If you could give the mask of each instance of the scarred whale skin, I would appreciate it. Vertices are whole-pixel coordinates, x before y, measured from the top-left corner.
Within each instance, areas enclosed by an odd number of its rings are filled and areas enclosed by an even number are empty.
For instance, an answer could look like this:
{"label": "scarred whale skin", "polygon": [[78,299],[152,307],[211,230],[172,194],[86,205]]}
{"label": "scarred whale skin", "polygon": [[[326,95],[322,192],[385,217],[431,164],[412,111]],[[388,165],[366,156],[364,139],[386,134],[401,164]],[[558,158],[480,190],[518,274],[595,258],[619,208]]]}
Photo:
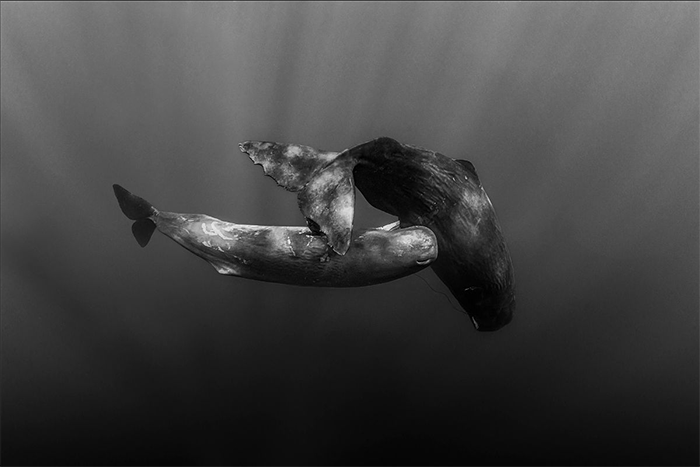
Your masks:
{"label": "scarred whale skin", "polygon": [[379,229],[361,230],[354,235],[348,252],[343,257],[332,250],[323,235],[314,234],[306,227],[259,226],[230,223],[206,215],[159,212],[156,217],[156,225],[159,231],[165,234],[187,249],[211,263],[220,274],[233,275],[263,281],[310,286],[351,287],[371,285],[393,280],[419,271],[434,261],[437,256],[437,243],[433,234],[429,229],[418,227],[389,231]]}
{"label": "scarred whale skin", "polygon": [[288,190],[298,192],[299,206],[311,227],[325,234],[332,248],[341,254],[348,250],[352,229],[356,186],[371,205],[399,218],[401,227],[424,226],[433,231],[438,241],[439,255],[432,268],[457,299],[479,331],[494,331],[510,323],[515,308],[513,267],[510,255],[492,204],[481,183],[474,167],[469,161],[452,159],[442,154],[383,137],[350,148],[338,153],[317,150],[302,145],[252,141],[241,143],[240,148],[271,177]]}
{"label": "scarred whale skin", "polygon": [[400,229],[396,224],[377,229],[360,230],[353,234],[350,247],[344,256],[333,251],[324,235],[314,233],[306,227],[258,226],[226,222],[207,215],[176,213],[157,210],[148,202],[115,184],[114,190],[124,213],[135,222],[133,228],[134,234],[141,245],[145,247],[155,228],[188,250],[209,262],[220,274],[237,276],[262,281],[305,286],[330,287],[352,287],[372,285],[389,281],[418,272],[433,262],[437,256],[437,242],[432,231],[423,227]]}

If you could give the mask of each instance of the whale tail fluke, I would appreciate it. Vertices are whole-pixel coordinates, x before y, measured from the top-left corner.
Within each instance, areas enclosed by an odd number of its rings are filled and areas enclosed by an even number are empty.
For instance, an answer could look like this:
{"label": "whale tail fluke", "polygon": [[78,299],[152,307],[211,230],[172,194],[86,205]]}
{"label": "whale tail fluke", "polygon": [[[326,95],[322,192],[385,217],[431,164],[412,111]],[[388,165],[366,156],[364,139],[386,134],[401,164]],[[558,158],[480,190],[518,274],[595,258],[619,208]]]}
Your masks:
{"label": "whale tail fluke", "polygon": [[316,233],[321,232],[327,236],[329,245],[340,255],[344,255],[350,247],[354,217],[355,191],[353,180],[353,170],[358,160],[341,156],[347,152],[340,153],[318,150],[308,146],[272,142],[248,141],[239,145],[241,151],[247,154],[254,163],[262,166],[265,174],[275,180],[277,184],[292,192],[298,192],[298,205],[306,219],[310,229]]}
{"label": "whale tail fluke", "polygon": [[118,184],[114,184],[113,187],[116,198],[123,213],[130,219],[135,221],[132,226],[132,233],[141,247],[145,247],[148,243],[156,227],[153,217],[157,214],[157,210],[147,201],[129,192]]}

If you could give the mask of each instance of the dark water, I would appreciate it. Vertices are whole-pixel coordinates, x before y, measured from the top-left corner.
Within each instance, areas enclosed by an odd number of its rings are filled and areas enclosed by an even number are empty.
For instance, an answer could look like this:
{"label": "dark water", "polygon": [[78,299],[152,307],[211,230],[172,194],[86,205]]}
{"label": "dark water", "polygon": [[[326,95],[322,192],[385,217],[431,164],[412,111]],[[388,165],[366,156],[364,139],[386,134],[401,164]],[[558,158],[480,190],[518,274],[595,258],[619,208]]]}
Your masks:
{"label": "dark water", "polygon": [[[2,3],[2,462],[8,464],[698,464],[698,13],[695,3],[536,4],[394,3],[210,3]],[[204,213],[241,223],[302,225],[296,201],[238,152],[237,143],[249,139],[287,141],[336,151],[382,135],[474,162],[499,214],[515,263],[519,310],[511,325],[496,334],[480,334],[441,293],[447,292],[431,271],[379,286],[349,290],[299,288],[218,276],[209,265],[159,235],[144,251],[137,246],[111,192],[117,182],[166,210]],[[362,204],[357,215],[361,226],[379,225],[392,219]]]}

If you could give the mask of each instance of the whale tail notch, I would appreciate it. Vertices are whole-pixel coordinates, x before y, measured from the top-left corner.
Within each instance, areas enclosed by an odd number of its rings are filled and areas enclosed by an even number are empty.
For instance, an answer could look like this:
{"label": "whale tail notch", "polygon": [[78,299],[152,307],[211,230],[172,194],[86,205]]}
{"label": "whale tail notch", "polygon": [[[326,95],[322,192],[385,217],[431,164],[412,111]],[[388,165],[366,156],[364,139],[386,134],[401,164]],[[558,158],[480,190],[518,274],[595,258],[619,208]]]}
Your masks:
{"label": "whale tail notch", "polygon": [[141,247],[145,247],[149,242],[152,235],[156,228],[155,222],[153,218],[158,212],[148,201],[133,194],[119,185],[114,183],[113,187],[116,198],[123,213],[130,219],[135,221],[132,226],[132,233]]}

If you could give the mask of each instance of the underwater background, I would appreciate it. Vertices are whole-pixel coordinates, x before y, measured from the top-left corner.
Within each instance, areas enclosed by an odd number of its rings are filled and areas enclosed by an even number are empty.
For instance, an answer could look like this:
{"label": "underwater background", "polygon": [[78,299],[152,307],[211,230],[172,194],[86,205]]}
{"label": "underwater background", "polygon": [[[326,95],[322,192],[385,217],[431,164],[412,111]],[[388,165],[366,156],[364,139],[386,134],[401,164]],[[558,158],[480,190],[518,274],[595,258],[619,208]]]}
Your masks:
{"label": "underwater background", "polygon": [[[699,36],[697,3],[3,3],[1,15],[1,136],[2,464],[529,464],[698,465]],[[304,225],[293,194],[275,186],[236,146],[247,139],[292,142],[337,151],[383,135],[473,162],[499,216],[514,261],[518,307],[513,322],[497,333],[478,333],[431,269],[384,285],[352,289],[303,288],[227,277],[157,232],[146,249],[139,248],[111,190],[116,182],[165,210],[206,214],[242,224]],[[370,227],[393,221],[358,197],[356,225]]]}

